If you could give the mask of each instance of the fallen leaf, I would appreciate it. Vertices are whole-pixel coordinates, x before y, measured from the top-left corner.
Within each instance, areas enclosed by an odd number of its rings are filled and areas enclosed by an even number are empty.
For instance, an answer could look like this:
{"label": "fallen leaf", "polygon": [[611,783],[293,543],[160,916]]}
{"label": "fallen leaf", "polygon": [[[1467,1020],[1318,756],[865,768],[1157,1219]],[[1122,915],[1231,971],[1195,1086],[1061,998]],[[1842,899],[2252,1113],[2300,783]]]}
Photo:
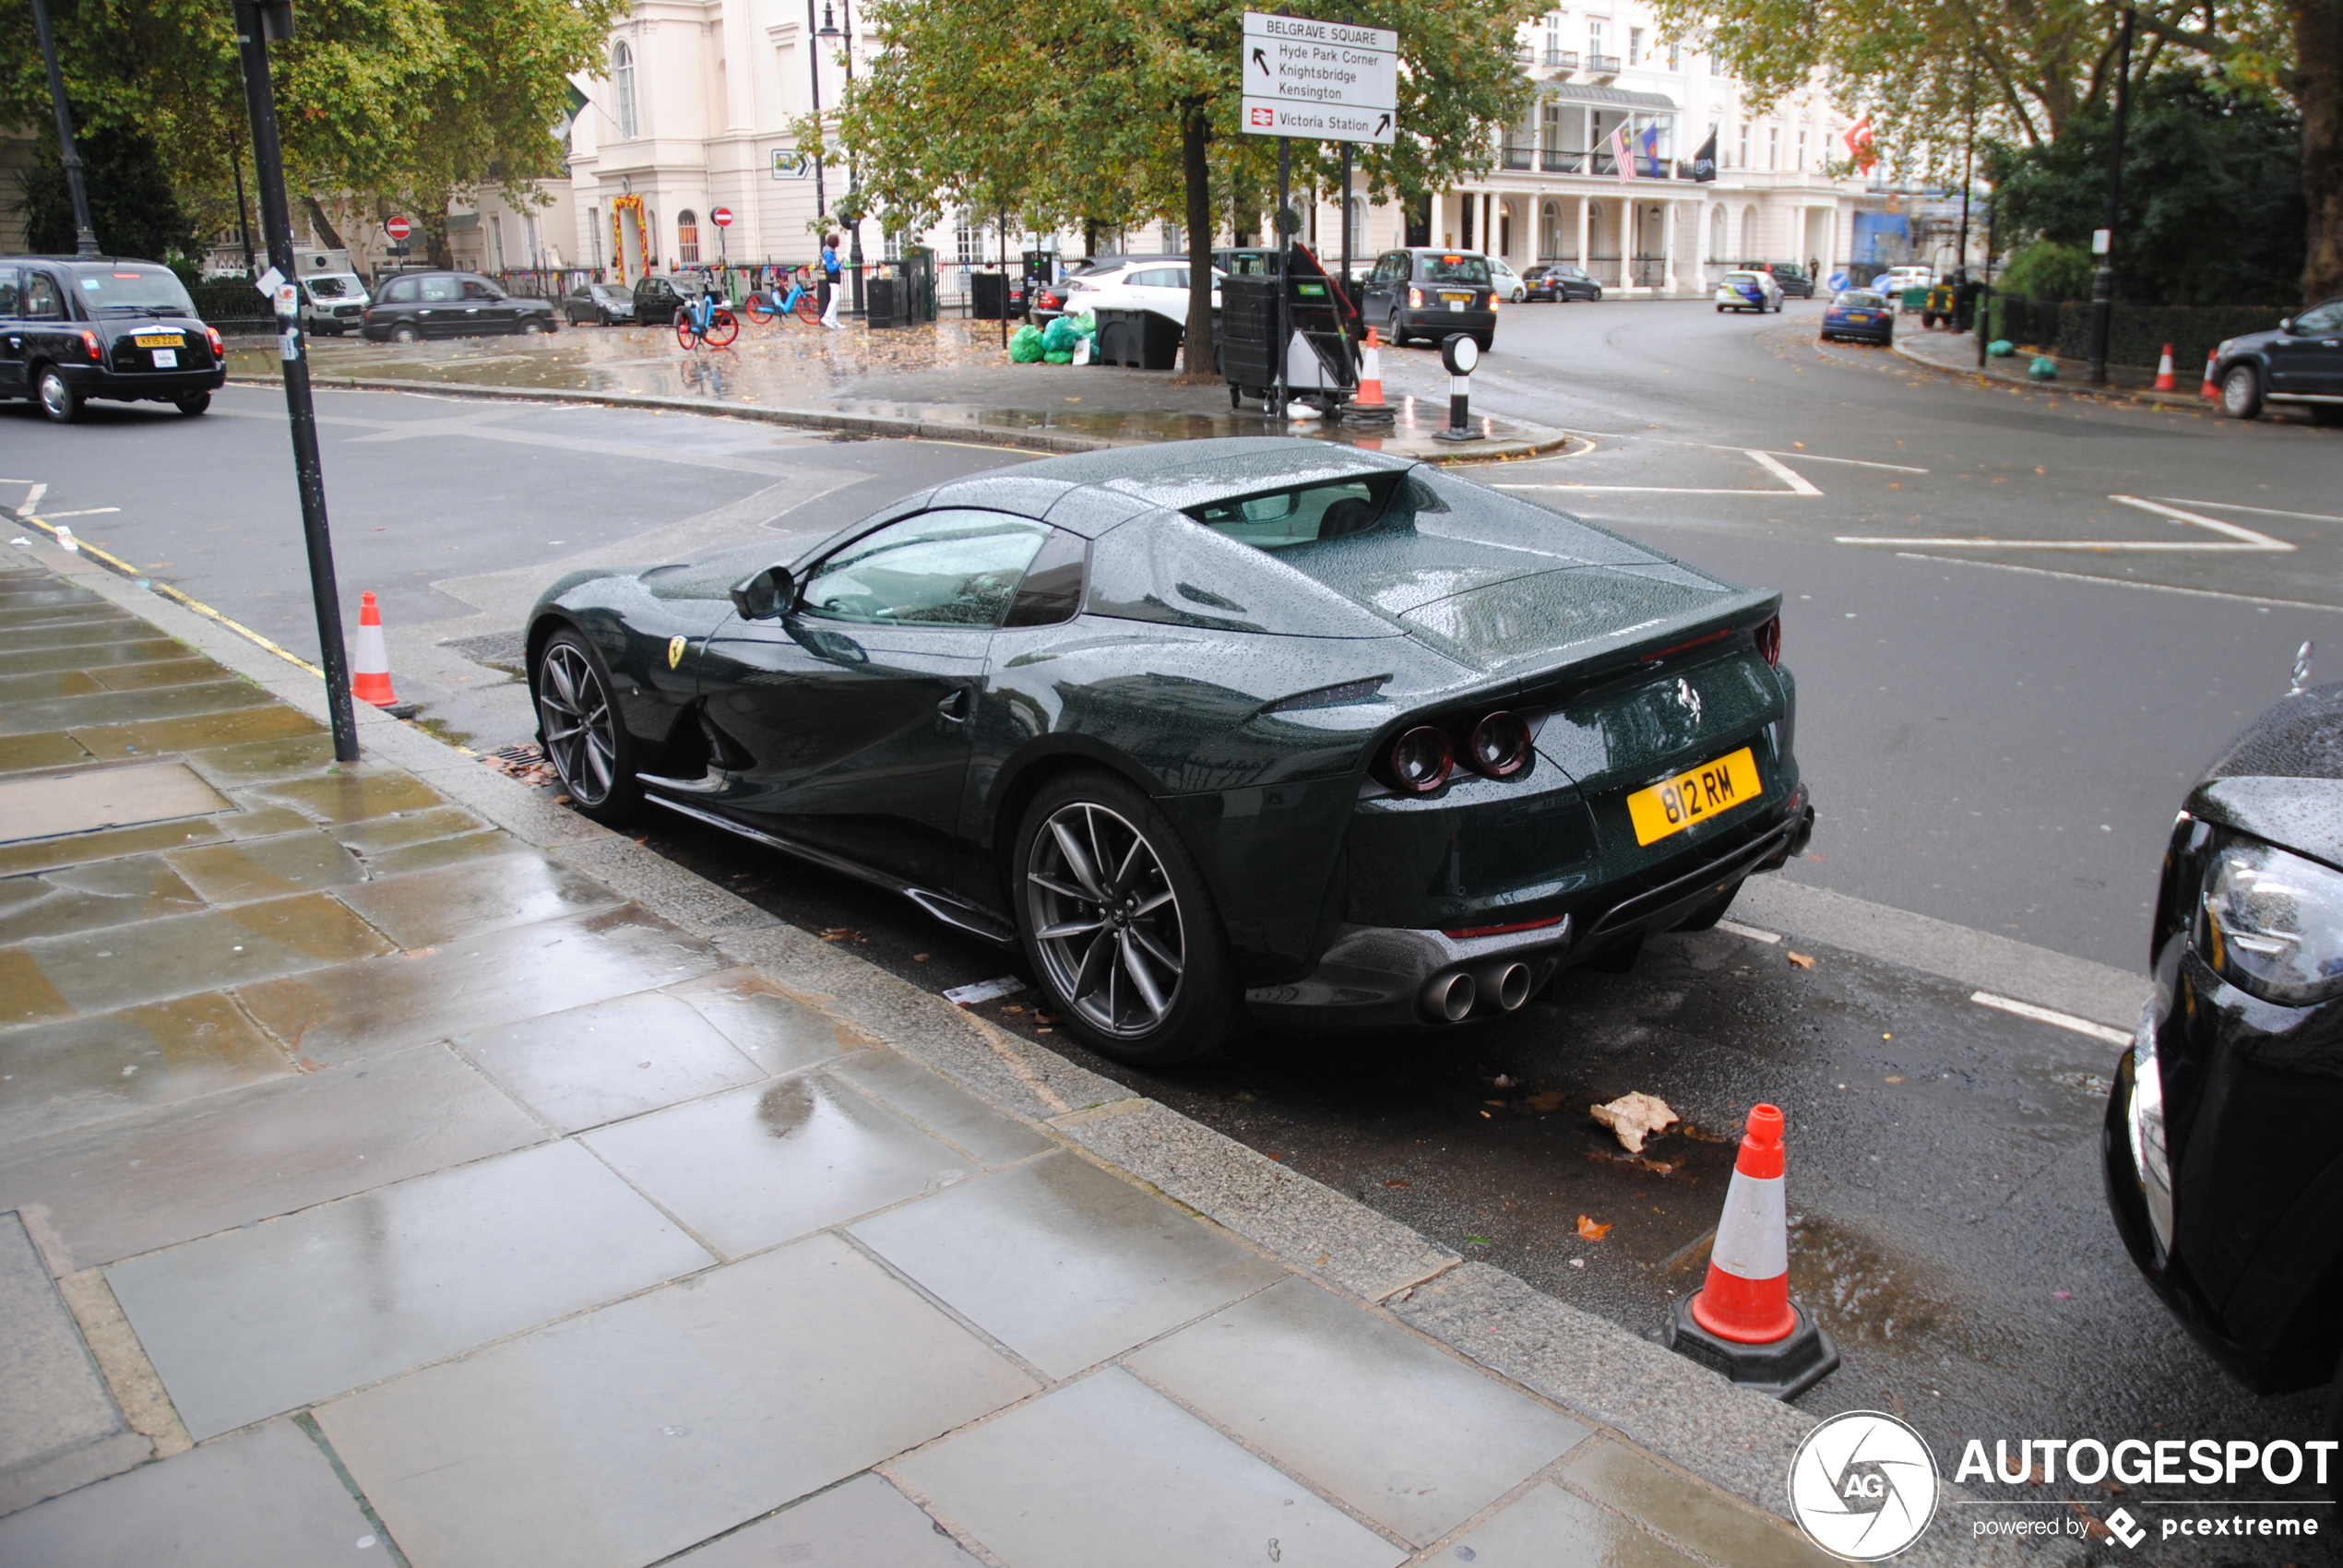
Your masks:
{"label": "fallen leaf", "polygon": [[1381,1185],[1386,1188],[1397,1189],[1403,1189],[1409,1187],[1410,1183],[1407,1180],[1394,1180],[1382,1181]]}
{"label": "fallen leaf", "polygon": [[1484,1100],[1484,1105],[1496,1108],[1505,1108],[1507,1102],[1500,1099]]}
{"label": "fallen leaf", "polygon": [[1641,1154],[1647,1139],[1679,1120],[1664,1100],[1635,1090],[1611,1102],[1591,1107],[1592,1119],[1612,1130],[1622,1146],[1632,1154]]}
{"label": "fallen leaf", "polygon": [[862,943],[868,940],[859,930],[850,928],[830,928],[820,932],[820,939],[826,942],[845,942]]}
{"label": "fallen leaf", "polygon": [[1889,1075],[1884,1081],[1888,1084],[1900,1084],[1908,1081],[1904,1075]]}
{"label": "fallen leaf", "polygon": [[1585,1259],[1574,1257],[1568,1260],[1569,1266],[1576,1268],[1585,1268]]}
{"label": "fallen leaf", "polygon": [[1493,1244],[1489,1239],[1481,1236],[1468,1235],[1465,1239],[1469,1243],[1480,1245],[1489,1245]]}
{"label": "fallen leaf", "polygon": [[1588,1215],[1582,1214],[1577,1217],[1576,1228],[1578,1236],[1588,1241],[1600,1241],[1605,1238],[1612,1228],[1611,1224],[1596,1224]]}
{"label": "fallen leaf", "polygon": [[1544,1091],[1526,1098],[1522,1103],[1528,1109],[1540,1112],[1549,1113],[1561,1109],[1566,1098],[1559,1091]]}
{"label": "fallen leaf", "polygon": [[1802,969],[1812,969],[1815,964],[1815,958],[1794,951],[1788,951],[1786,956],[1790,963]]}
{"label": "fallen leaf", "polygon": [[919,953],[911,956],[914,961],[923,962],[930,961],[931,955],[923,953]]}

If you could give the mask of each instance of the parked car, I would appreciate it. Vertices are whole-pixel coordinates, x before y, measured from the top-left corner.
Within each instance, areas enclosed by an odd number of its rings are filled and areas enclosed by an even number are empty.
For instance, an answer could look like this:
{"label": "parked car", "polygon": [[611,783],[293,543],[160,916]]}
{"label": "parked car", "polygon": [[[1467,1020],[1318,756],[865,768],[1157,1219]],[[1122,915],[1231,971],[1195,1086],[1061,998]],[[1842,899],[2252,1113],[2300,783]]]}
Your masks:
{"label": "parked car", "polygon": [[1747,876],[1802,850],[1814,818],[1793,751],[1795,684],[1779,662],[1779,593],[1742,589],[1598,528],[1409,459],[1314,440],[1250,437],[1124,447],[1034,462],[906,496],[812,547],[755,542],[652,567],[573,573],[552,586],[529,615],[526,660],[544,746],[577,809],[612,822],[646,802],[905,895],[940,921],[1024,952],[1053,1011],[1081,1039],[1129,1063],[1169,1063],[1211,1048],[1250,1014],[1304,1025],[1438,1028],[1513,1011],[1566,966],[1630,963],[1647,932],[1713,926]]}
{"label": "parked car", "polygon": [[547,301],[506,294],[494,280],[477,274],[448,271],[423,271],[400,274],[385,283],[375,303],[364,313],[363,336],[371,340],[410,342],[424,339],[509,333],[535,334],[554,330],[554,309]]}
{"label": "parked car", "polygon": [[601,282],[582,285],[564,298],[561,308],[567,324],[575,326],[591,319],[601,325],[633,324],[636,319],[636,296],[631,290],[614,283]]}
{"label": "parked car", "polygon": [[1488,258],[1477,252],[1417,248],[1383,252],[1362,287],[1359,308],[1366,324],[1383,328],[1390,342],[1403,347],[1414,336],[1435,341],[1458,332],[1471,337],[1483,353],[1492,348],[1500,304]]}
{"label": "parked car", "polygon": [[1886,345],[1893,343],[1894,308],[1885,296],[1869,290],[1846,290],[1836,295],[1826,307],[1819,339],[1826,342],[1847,339],[1869,340]]}
{"label": "parked car", "polygon": [[[1080,314],[1103,308],[1144,309],[1184,324],[1187,317],[1192,269],[1186,261],[1148,260],[1082,271],[1041,291],[1043,299],[1054,294],[1059,300],[1052,314]],[[1218,310],[1220,303],[1218,285],[1225,274],[1215,267],[1212,306]]]}
{"label": "parked car", "polygon": [[708,291],[709,286],[705,280],[689,274],[674,276],[649,274],[637,279],[630,290],[636,325],[672,326],[684,301]]}
{"label": "parked car", "polygon": [[1766,273],[1773,278],[1781,294],[1787,297],[1812,298],[1815,291],[1815,284],[1802,264],[1790,262],[1746,261],[1738,265],[1740,269]]}
{"label": "parked car", "polygon": [[1528,297],[1528,287],[1525,279],[1500,257],[1490,257],[1489,264],[1497,297],[1507,303],[1524,303]]}
{"label": "parked car", "polygon": [[30,397],[53,422],[71,422],[89,398],[171,403],[185,415],[201,414],[226,376],[221,334],[201,320],[182,281],[168,268],[149,261],[0,255],[0,400]]}
{"label": "parked car", "polygon": [[1736,270],[1723,274],[1714,296],[1717,310],[1720,313],[1728,309],[1739,311],[1754,310],[1761,314],[1769,310],[1778,313],[1782,308],[1782,291],[1771,275],[1760,271]]}
{"label": "parked car", "polygon": [[1872,280],[1870,287],[1889,298],[1899,310],[1904,308],[1907,292],[1913,290],[1926,291],[1933,286],[1934,279],[1933,270],[1928,266],[1894,266]]}
{"label": "parked car", "polygon": [[2213,380],[2220,391],[2223,411],[2239,419],[2254,419],[2269,403],[2301,403],[2310,407],[2314,416],[2325,421],[2343,413],[2343,297],[2318,304],[2283,322],[2277,330],[2224,340],[2215,349]]}
{"label": "parked car", "polygon": [[313,333],[337,337],[360,327],[370,298],[345,249],[311,249],[295,251],[297,280],[301,288],[301,321]]}
{"label": "parked car", "polygon": [[1581,268],[1570,264],[1547,264],[1529,268],[1523,276],[1529,299],[1565,302],[1572,299],[1600,301],[1603,294],[1602,286]]}
{"label": "parked car", "polygon": [[[2215,1360],[2256,1394],[2310,1389],[2337,1378],[2343,1332],[2334,1293],[2343,1270],[2343,683],[2303,689],[2308,646],[2296,663],[2296,690],[2253,721],[2192,789],[2170,837],[2151,930],[2152,995],[2113,1077],[2101,1141],[2107,1194],[2117,1231],[2149,1286]],[[2343,1439],[2343,1384],[2337,1385],[2322,1436]]]}

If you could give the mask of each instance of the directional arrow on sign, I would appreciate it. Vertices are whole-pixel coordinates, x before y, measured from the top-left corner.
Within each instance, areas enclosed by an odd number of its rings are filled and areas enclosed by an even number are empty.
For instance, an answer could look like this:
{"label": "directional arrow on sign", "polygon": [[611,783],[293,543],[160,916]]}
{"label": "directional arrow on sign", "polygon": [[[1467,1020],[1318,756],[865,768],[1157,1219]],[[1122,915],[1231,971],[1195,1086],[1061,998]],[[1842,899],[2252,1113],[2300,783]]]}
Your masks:
{"label": "directional arrow on sign", "polygon": [[1381,115],[1374,135],[1378,137],[1391,126],[1392,116],[1387,113]]}
{"label": "directional arrow on sign", "polygon": [[1254,61],[1264,72],[1265,77],[1271,75],[1270,68],[1267,60],[1265,52],[1262,48],[1256,47],[1252,50],[1252,57]]}

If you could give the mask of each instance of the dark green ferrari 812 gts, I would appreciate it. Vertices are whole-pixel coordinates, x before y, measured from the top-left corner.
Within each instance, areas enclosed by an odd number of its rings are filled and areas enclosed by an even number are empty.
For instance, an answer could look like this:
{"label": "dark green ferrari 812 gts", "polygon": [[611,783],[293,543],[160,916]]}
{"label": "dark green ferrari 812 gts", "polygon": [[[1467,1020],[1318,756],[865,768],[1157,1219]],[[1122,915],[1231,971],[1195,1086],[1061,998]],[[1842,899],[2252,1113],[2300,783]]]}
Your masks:
{"label": "dark green ferrari 812 gts", "polygon": [[1045,459],[907,497],[789,560],[771,544],[733,547],[695,560],[563,577],[531,612],[527,660],[545,747],[577,807],[605,820],[653,804],[904,894],[938,919],[1023,951],[1067,1023],[1103,1051],[1133,1063],[1166,1063],[1209,1048],[1253,1016],[1297,1025],[1445,1027],[1516,1008],[1567,965],[1625,967],[1648,932],[1713,924],[1749,875],[1802,850],[1814,818],[1793,754],[1794,682],[1779,662],[1779,595],[1742,589],[1607,531],[1412,461],[1314,440],[1253,438],[1170,444]]}

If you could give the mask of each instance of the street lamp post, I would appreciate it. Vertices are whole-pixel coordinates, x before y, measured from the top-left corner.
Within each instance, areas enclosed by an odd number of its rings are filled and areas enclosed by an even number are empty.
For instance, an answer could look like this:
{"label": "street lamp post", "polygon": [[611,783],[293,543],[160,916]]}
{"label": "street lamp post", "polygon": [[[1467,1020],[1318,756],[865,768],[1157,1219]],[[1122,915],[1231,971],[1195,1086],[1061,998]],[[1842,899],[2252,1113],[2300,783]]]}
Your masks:
{"label": "street lamp post", "polygon": [[280,356],[323,669],[337,761],[356,762],[359,754],[304,337],[299,319],[297,272],[268,52],[268,42],[290,40],[293,34],[292,0],[234,0],[233,13],[252,132],[256,184],[266,244],[272,269],[280,279],[272,298],[279,329]]}
{"label": "street lamp post", "polygon": [[2114,232],[2120,220],[2123,155],[2128,108],[2128,78],[2135,18],[2134,9],[2125,7],[2120,24],[2113,119],[2102,228],[2093,237],[2097,261],[2094,276],[2087,380],[2102,386],[2109,381],[2107,360],[2111,319],[2113,279],[2112,247]]}
{"label": "street lamp post", "polygon": [[90,257],[101,254],[89,210],[82,162],[77,153],[68,105],[44,0],[30,0],[58,130],[62,168],[65,175],[77,229],[77,250],[78,255]]}
{"label": "street lamp post", "polygon": [[[850,159],[849,164],[849,223],[852,276],[851,314],[859,317],[866,316],[863,274],[864,258],[861,231],[862,213],[859,198],[859,170]],[[827,39],[842,39],[845,76],[850,93],[854,80],[850,9],[840,0],[846,18],[843,32],[832,18],[830,4],[826,0],[821,36]]]}
{"label": "street lamp post", "polygon": [[[807,0],[808,51],[811,77],[812,106],[816,125],[820,120],[822,107],[821,97],[820,51],[813,38],[819,35],[815,27],[815,0]],[[824,161],[818,143],[814,154],[814,169],[816,192],[817,220],[827,217]]]}

